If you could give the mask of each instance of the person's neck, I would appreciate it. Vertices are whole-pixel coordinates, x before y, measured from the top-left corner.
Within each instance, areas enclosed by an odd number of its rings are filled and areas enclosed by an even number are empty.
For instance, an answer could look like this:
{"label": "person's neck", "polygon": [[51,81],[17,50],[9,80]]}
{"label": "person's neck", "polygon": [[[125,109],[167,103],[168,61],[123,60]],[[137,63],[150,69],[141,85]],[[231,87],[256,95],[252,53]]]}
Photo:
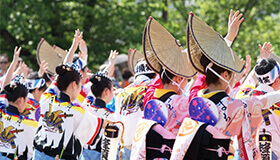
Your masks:
{"label": "person's neck", "polygon": [[63,91],[63,93],[69,96],[70,100],[70,102],[73,102],[75,99],[71,96],[72,94],[71,95],[72,91],[66,90],[67,91]]}
{"label": "person's neck", "polygon": [[110,102],[111,101],[107,102],[109,101],[104,97],[106,96],[102,96],[100,97],[95,97],[97,98],[104,101],[106,104]]}
{"label": "person's neck", "polygon": [[9,102],[9,104],[17,108],[20,113],[25,109],[23,108],[21,108],[17,103],[13,102]]}
{"label": "person's neck", "polygon": [[5,74],[6,74],[6,73],[8,69],[2,69],[2,73]]}
{"label": "person's neck", "polygon": [[178,87],[174,85],[170,84],[164,84],[163,89],[165,89],[177,91]]}
{"label": "person's neck", "polygon": [[216,84],[209,84],[208,87],[207,92],[206,90],[207,93],[219,90],[225,90],[225,89],[222,84],[214,85]]}

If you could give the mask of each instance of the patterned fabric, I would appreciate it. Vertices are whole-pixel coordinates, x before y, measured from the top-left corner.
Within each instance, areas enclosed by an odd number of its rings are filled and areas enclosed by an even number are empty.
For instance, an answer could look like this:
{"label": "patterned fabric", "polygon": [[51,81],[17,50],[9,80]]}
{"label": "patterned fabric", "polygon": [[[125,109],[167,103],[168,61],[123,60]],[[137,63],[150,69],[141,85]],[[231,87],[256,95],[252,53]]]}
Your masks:
{"label": "patterned fabric", "polygon": [[144,116],[143,111],[143,99],[145,95],[147,87],[151,80],[147,78],[142,80],[143,81],[138,81],[138,83],[136,83],[138,78],[137,77],[136,81],[127,87],[121,92],[116,96],[115,101],[116,110],[115,112],[117,116],[117,119],[122,121],[124,125],[124,145],[130,148],[131,147],[135,131],[136,131],[136,127],[138,120]]}
{"label": "patterned fabric", "polygon": [[[272,151],[276,153],[278,157],[279,155],[280,157],[280,153],[279,149],[280,145],[280,141],[278,138],[274,138],[280,136],[280,123],[279,125],[280,120],[279,118],[280,114],[279,109],[280,100],[279,98],[279,102],[274,104],[268,109],[264,109],[262,110],[263,122],[261,126],[260,127],[260,131],[262,131],[265,127],[265,130],[271,134],[273,139],[272,144],[272,148],[271,146]],[[256,89],[252,89],[244,96],[257,96],[264,95],[269,92],[273,92],[274,90],[270,86],[261,84]]]}
{"label": "patterned fabric", "polygon": [[[257,132],[260,125],[262,121],[262,114],[261,109],[268,106],[268,98],[249,97],[241,99],[235,99],[228,97],[224,97],[226,98],[221,99],[217,105],[216,105],[219,110],[220,117],[218,122],[215,126],[220,132],[227,136],[233,136],[238,135],[238,143],[240,151],[240,155],[241,159],[260,159],[260,153],[258,148],[256,144],[255,144]],[[214,94],[212,93],[204,94],[202,90],[200,96],[209,98],[209,94]],[[276,99],[276,95],[272,98]]]}
{"label": "patterned fabric", "polygon": [[86,111],[82,108],[71,103],[67,101],[63,101],[57,98],[53,91],[57,90],[55,85],[53,83],[42,96],[40,101],[41,107],[41,117],[39,121],[39,125],[34,141],[34,146],[38,151],[43,152],[49,156],[54,157],[61,154],[63,152],[62,158],[67,159],[78,159],[82,151],[82,147],[86,144],[91,144],[96,138],[102,128],[103,120],[90,113]]}
{"label": "patterned fabric", "polygon": [[36,121],[28,119],[22,116],[15,115],[7,112],[2,108],[1,110],[0,108],[0,133],[1,131],[0,138],[0,152],[2,152],[2,157],[4,155],[3,154],[8,155],[8,157],[12,159],[16,156],[20,159],[28,159],[28,160],[32,158],[33,150],[33,140],[38,124]]}

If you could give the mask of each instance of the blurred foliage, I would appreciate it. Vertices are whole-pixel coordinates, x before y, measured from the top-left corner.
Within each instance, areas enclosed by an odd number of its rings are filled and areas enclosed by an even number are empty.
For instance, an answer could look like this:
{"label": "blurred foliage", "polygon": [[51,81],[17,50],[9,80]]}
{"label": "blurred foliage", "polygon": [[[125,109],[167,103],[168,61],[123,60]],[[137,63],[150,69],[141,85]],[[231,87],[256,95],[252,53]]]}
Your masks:
{"label": "blurred foliage", "polygon": [[87,43],[89,52],[89,68],[95,71],[108,57],[111,49],[115,49],[123,53],[127,53],[128,48],[135,48],[142,50],[141,46],[142,40],[142,33],[145,23],[149,16],[153,16],[157,20],[175,37],[180,40],[182,45],[186,46],[186,37],[185,32],[189,12],[192,11],[222,35],[226,35],[228,15],[231,8],[235,11],[239,9],[243,13],[245,19],[241,26],[239,34],[233,45],[233,49],[243,57],[247,54],[250,54],[254,60],[258,54],[258,48],[257,44],[267,41],[273,43],[274,52],[279,55],[280,49],[280,0],[267,0],[265,1],[253,0],[244,1],[240,0],[180,0],[79,0],[72,1],[66,0],[27,0],[22,1],[10,0],[0,0],[0,6],[1,10],[0,17],[0,28],[1,32],[0,41],[0,53],[8,53],[11,59],[15,45],[23,47],[21,56],[29,66],[35,69],[39,67],[36,62],[36,48],[41,38],[43,38],[52,45],[56,45],[64,49],[69,49],[71,45],[74,33],[74,30],[78,28],[84,32],[84,38]]}

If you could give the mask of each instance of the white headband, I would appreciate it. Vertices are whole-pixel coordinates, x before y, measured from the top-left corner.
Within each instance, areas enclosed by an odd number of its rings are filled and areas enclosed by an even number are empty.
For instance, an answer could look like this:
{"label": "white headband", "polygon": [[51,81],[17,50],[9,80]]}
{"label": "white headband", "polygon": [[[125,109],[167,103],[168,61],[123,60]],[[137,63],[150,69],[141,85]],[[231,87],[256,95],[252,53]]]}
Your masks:
{"label": "white headband", "polygon": [[25,80],[25,84],[28,90],[29,89],[30,90],[38,88],[43,87],[45,83],[45,81],[42,77],[41,79],[27,79]]}
{"label": "white headband", "polygon": [[73,63],[76,64],[78,66],[78,70],[81,71],[87,64],[87,62],[80,58],[79,58]]}
{"label": "white headband", "polygon": [[140,61],[135,65],[134,72],[135,72],[135,76],[139,75],[146,74],[154,73],[148,66],[146,62],[147,61]]}
{"label": "white headband", "polygon": [[256,77],[257,77],[259,83],[264,84],[270,85],[271,84],[276,80],[276,78],[280,76],[280,66],[278,62],[277,64],[272,70],[265,74],[261,75],[260,75],[256,73]]}

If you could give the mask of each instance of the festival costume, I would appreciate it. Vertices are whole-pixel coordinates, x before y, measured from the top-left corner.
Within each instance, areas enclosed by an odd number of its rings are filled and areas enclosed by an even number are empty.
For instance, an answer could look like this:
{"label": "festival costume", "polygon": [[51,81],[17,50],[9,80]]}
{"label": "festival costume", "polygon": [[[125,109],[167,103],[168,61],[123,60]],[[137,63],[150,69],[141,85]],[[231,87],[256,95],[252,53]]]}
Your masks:
{"label": "festival costume", "polygon": [[[69,96],[61,92],[57,95],[54,94],[58,89],[54,82],[42,96],[40,101],[41,107],[41,117],[39,121],[39,125],[34,141],[35,152],[40,152],[40,154],[44,154],[47,156],[54,157],[60,154],[62,159],[78,159],[82,151],[85,144],[91,144],[96,139],[96,135],[98,135],[102,128],[103,120],[90,113],[82,108],[71,103]],[[32,158],[36,158],[36,155]]]}
{"label": "festival costume", "polygon": [[[169,159],[171,154],[171,150],[173,146],[174,140],[178,132],[179,128],[185,117],[189,117],[188,106],[188,97],[181,95],[176,95],[175,91],[163,89],[156,89],[153,96],[155,99],[159,99],[164,102],[168,110],[168,118],[167,122],[164,127],[158,124],[154,121],[142,119],[137,125],[136,131],[133,143],[132,151],[131,156],[132,159],[147,158],[147,159],[151,158],[155,158],[164,157]],[[163,152],[164,156],[160,154],[160,149],[164,149]],[[157,141],[153,141],[156,140],[152,137],[157,137],[158,139]],[[148,157],[152,155],[160,157]],[[148,154],[148,151],[152,153],[153,154]],[[160,148],[165,146],[168,148]],[[148,149],[152,147],[154,149]],[[154,152],[159,152],[157,154]]]}
{"label": "festival costume", "polygon": [[35,135],[37,128],[38,124],[36,121],[32,120],[20,115],[20,114],[17,108],[11,105],[10,105],[5,108],[4,106],[1,107],[0,112],[0,129],[1,133],[0,138],[0,159],[12,159],[12,160],[17,156],[19,160],[28,160],[32,158],[33,150],[33,139]]}
{"label": "festival costume", "polygon": [[21,114],[21,115],[29,118],[30,119],[36,120],[38,123],[38,121],[40,117],[40,105],[38,101],[36,101],[31,93],[28,93],[28,100],[26,106],[24,110]]}
{"label": "festival costume", "polygon": [[[123,136],[124,144],[124,150],[123,148],[121,154],[122,159],[130,159],[131,149],[133,139],[136,129],[136,127],[138,120],[142,118],[144,114],[143,113],[143,99],[145,95],[148,84],[152,81],[148,77],[141,75],[139,75],[134,82],[127,87],[121,92],[116,96],[116,102],[115,100],[116,109],[116,113],[118,118],[124,125],[124,132]],[[141,81],[138,80],[141,79]]]}
{"label": "festival costume", "polygon": [[[263,121],[260,127],[260,131],[262,131],[264,127],[265,129],[265,130],[270,132],[272,136],[273,140],[272,141],[272,150],[277,157],[280,157],[280,151],[279,153],[280,143],[280,139],[276,137],[280,137],[280,123],[279,125],[280,120],[279,115],[276,113],[280,113],[279,112],[278,108],[280,107],[280,99],[279,102],[275,104],[274,104],[268,109],[263,109],[262,112],[263,117]],[[243,89],[242,88],[238,97],[241,98],[241,97],[256,96],[263,95],[267,93],[275,91],[270,86],[262,84],[260,84],[255,90],[254,87],[248,87]]]}

